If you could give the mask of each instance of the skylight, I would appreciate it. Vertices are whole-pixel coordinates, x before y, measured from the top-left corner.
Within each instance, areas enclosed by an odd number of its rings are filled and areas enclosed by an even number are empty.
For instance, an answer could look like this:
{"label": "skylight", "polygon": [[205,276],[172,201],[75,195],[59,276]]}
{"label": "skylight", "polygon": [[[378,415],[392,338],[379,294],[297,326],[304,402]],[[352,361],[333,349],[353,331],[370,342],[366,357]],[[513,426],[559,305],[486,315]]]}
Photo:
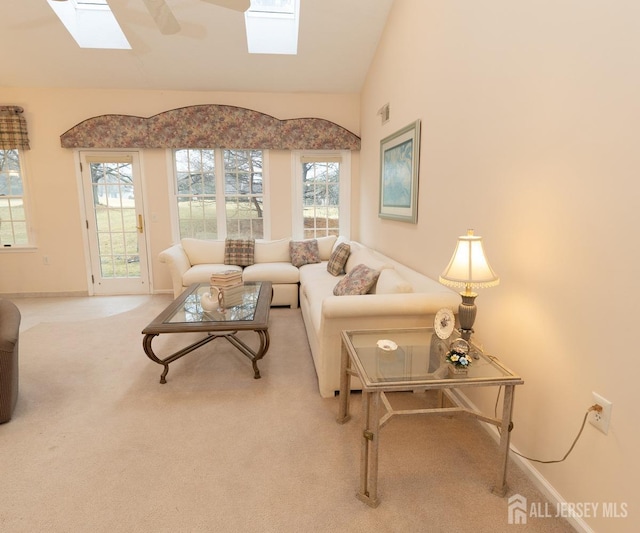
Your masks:
{"label": "skylight", "polygon": [[48,0],[48,3],[77,43],[82,48],[119,49],[132,49],[114,16],[106,0]]}
{"label": "skylight", "polygon": [[299,0],[251,0],[251,6],[245,13],[245,19],[248,49],[249,53],[262,54],[284,54],[293,55],[297,54],[299,18]]}

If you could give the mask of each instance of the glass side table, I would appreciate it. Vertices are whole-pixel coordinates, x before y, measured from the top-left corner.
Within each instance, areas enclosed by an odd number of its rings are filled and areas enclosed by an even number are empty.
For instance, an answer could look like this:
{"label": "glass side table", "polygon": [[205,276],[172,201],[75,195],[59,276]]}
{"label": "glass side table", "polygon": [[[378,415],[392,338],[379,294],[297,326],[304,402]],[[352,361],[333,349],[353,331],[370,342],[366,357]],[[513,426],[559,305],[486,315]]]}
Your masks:
{"label": "glass side table", "polygon": [[[506,476],[515,386],[524,383],[522,379],[504,366],[494,357],[486,355],[477,346],[470,344],[474,359],[466,375],[451,375],[445,357],[451,343],[461,336],[457,331],[446,341],[436,336],[433,328],[342,331],[341,377],[338,422],[345,423],[350,419],[349,408],[351,377],[358,377],[362,385],[363,428],[361,445],[360,486],[357,497],[374,508],[379,504],[377,493],[378,459],[378,441],[379,431],[392,416],[407,414],[437,414],[463,412],[468,413],[485,422],[493,424],[501,430],[498,452],[496,483],[492,490],[496,494],[503,497],[506,493]],[[444,396],[456,403],[450,389],[480,386],[491,386],[504,387],[502,418],[494,418],[461,406],[444,407]],[[386,392],[405,391],[417,392],[437,389],[440,394],[440,407],[426,409],[394,410],[386,396]],[[380,417],[381,403],[387,411]]]}

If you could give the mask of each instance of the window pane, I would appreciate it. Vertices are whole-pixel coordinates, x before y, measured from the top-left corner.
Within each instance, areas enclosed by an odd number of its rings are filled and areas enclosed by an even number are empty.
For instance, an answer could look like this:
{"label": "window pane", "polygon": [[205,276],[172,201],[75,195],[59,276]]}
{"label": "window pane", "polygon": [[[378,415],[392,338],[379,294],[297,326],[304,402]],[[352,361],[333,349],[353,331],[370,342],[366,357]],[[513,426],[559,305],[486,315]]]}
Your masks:
{"label": "window pane", "polygon": [[339,184],[333,184],[328,186],[327,191],[327,201],[328,205],[335,206],[339,206]]}
{"label": "window pane", "polygon": [[339,163],[333,162],[332,163],[328,163],[327,168],[327,178],[329,182],[334,183],[339,183]]}
{"label": "window pane", "polygon": [[25,212],[24,208],[23,203],[18,200],[11,200],[12,209],[12,213],[14,222],[26,220]]}
{"label": "window pane", "polygon": [[216,209],[215,198],[194,196],[188,198],[180,197],[178,200],[178,218],[181,237],[216,238]]}
{"label": "window pane", "polygon": [[250,192],[254,194],[260,194],[263,192],[262,187],[262,174],[254,173],[251,177],[250,188]]}
{"label": "window pane", "polygon": [[122,217],[122,211],[118,209],[109,209],[107,212],[108,218],[111,231],[124,231],[124,225]]}
{"label": "window pane", "polygon": [[174,152],[179,232],[181,237],[217,238],[216,204],[215,151],[211,149],[181,149]]}
{"label": "window pane", "polygon": [[26,222],[22,221],[14,221],[13,224],[14,239],[16,244],[25,244],[28,242],[27,235],[27,226]]}
{"label": "window pane", "polygon": [[25,245],[29,244],[28,226],[26,218],[24,195],[23,179],[21,171],[19,150],[0,150],[0,245]]}
{"label": "window pane", "polygon": [[324,162],[320,159],[316,161],[302,163],[302,194],[304,238],[310,238],[339,234],[339,195],[340,163],[333,161]]}
{"label": "window pane", "polygon": [[9,188],[9,194],[18,196],[23,194],[23,190],[22,181],[18,175],[10,175]]}
{"label": "window pane", "polygon": [[216,187],[215,186],[215,174],[212,172],[205,172],[203,175],[203,181],[202,185],[204,194],[208,194],[210,195],[215,194]]}

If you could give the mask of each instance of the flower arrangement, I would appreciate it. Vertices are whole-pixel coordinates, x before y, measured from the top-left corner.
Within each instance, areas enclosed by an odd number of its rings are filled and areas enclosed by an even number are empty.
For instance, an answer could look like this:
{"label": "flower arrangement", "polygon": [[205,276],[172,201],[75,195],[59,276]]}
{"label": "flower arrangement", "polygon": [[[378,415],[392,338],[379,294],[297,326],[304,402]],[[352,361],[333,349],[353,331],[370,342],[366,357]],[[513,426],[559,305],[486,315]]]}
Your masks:
{"label": "flower arrangement", "polygon": [[462,368],[466,369],[472,364],[472,359],[469,354],[469,348],[467,343],[459,340],[453,343],[446,355],[446,361],[456,368]]}

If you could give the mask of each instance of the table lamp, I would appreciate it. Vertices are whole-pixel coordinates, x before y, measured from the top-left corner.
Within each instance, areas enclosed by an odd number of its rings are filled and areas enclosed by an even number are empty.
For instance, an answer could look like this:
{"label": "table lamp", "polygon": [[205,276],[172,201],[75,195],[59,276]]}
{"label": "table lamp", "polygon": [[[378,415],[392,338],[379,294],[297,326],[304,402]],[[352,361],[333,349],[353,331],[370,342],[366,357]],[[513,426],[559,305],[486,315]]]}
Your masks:
{"label": "table lamp", "polygon": [[462,300],[459,306],[458,314],[462,339],[469,341],[472,333],[477,310],[474,302],[477,295],[472,289],[490,287],[499,285],[499,278],[491,268],[485,256],[482,241],[482,237],[474,235],[473,230],[469,229],[466,235],[458,237],[458,241],[453,255],[447,267],[439,278],[440,283],[453,287],[464,287],[464,291],[460,292]]}

